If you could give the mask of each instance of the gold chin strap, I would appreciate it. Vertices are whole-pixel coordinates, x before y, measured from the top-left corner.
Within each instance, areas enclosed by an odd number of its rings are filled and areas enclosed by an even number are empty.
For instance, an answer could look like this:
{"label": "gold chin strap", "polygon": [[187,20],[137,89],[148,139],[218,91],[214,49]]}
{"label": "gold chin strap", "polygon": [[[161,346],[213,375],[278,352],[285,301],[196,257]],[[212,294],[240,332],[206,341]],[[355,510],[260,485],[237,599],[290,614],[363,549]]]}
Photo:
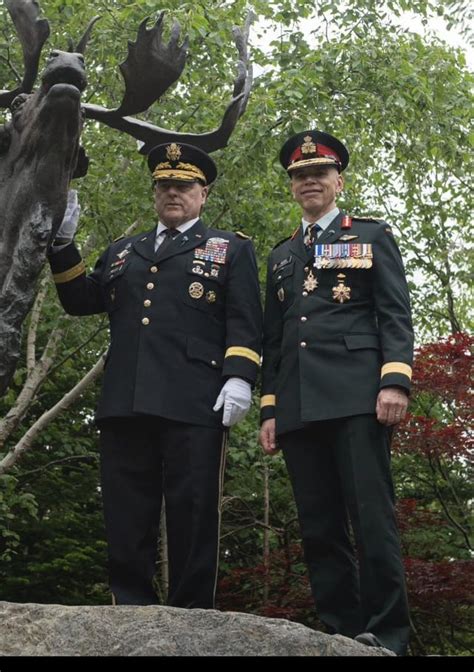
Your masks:
{"label": "gold chin strap", "polygon": [[290,171],[308,166],[317,165],[324,165],[333,166],[339,169],[339,164],[336,160],[329,157],[316,157],[318,158],[305,159],[296,161],[287,167],[287,171],[290,172]]}
{"label": "gold chin strap", "polygon": [[154,179],[158,181],[166,179],[170,180],[171,179],[185,181],[190,181],[198,179],[202,181],[206,184],[206,178],[203,172],[196,166],[192,164],[182,163],[180,161],[174,169],[169,163],[158,164],[152,174]]}

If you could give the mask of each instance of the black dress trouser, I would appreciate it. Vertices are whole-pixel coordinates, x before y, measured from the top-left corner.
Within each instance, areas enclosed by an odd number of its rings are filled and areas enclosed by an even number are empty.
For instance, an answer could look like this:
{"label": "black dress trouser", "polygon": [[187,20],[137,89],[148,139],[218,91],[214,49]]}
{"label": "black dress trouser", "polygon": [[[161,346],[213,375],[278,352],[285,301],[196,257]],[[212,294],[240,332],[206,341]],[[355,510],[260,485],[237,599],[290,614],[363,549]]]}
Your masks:
{"label": "black dress trouser", "polygon": [[158,604],[158,599],[152,583],[156,570],[157,549],[162,496],[165,500],[169,569],[168,605],[180,607],[213,608],[218,567],[220,506],[225,458],[226,435],[222,429],[191,425],[150,416],[128,418],[113,418],[100,421],[101,481],[109,559],[109,575],[110,587],[117,604]]}
{"label": "black dress trouser", "polygon": [[[405,655],[409,634],[409,618],[404,573],[394,507],[394,496],[390,465],[390,443],[391,431],[377,422],[375,415],[362,415],[310,423],[303,429],[281,435],[277,439],[282,449],[291,480],[298,512],[305,556],[318,615],[331,632],[353,637],[362,632],[372,632],[388,648],[400,655]],[[351,541],[349,519],[353,530],[357,549],[357,560]]]}

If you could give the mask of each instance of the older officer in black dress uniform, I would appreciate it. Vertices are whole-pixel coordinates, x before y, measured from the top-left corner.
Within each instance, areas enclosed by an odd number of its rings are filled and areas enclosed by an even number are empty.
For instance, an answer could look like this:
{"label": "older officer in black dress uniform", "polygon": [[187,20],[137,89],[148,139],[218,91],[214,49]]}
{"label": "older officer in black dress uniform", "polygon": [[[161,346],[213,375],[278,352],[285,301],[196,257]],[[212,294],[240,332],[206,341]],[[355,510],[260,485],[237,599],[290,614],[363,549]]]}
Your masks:
{"label": "older officer in black dress uniform", "polygon": [[[80,315],[108,312],[111,338],[96,418],[101,431],[101,476],[109,555],[110,586],[117,604],[153,604],[159,602],[153,586],[162,495],[166,504],[169,569],[168,603],[173,606],[211,608],[214,604],[219,545],[220,506],[227,428],[243,417],[248,409],[260,359],[261,335],[261,311],[257,270],[253,247],[247,236],[207,228],[199,217],[210,185],[216,177],[216,166],[210,157],[196,147],[173,143],[156,146],[147,157],[154,182],[155,207],[160,219],[151,231],[115,241],[101,256],[91,274],[86,275],[85,266],[74,243],[54,247],[49,258],[61,303],[69,314]],[[68,242],[78,224],[73,199],[55,243]]]}
{"label": "older officer in black dress uniform", "polygon": [[[290,177],[291,191],[303,210],[302,226],[272,250],[268,265],[264,333],[261,443],[265,452],[272,455],[281,446],[293,486],[313,593],[320,618],[331,632],[353,637],[367,645],[388,647],[399,654],[405,653],[409,634],[409,622],[404,576],[394,509],[394,496],[390,468],[390,439],[393,426],[405,416],[410,386],[413,340],[408,291],[402,261],[390,227],[384,221],[345,215],[336,207],[336,199],[343,187],[342,171],[350,158],[344,145],[328,133],[309,131],[292,136],[284,145],[279,158]],[[358,565],[350,539],[348,519],[354,532],[358,555]]]}

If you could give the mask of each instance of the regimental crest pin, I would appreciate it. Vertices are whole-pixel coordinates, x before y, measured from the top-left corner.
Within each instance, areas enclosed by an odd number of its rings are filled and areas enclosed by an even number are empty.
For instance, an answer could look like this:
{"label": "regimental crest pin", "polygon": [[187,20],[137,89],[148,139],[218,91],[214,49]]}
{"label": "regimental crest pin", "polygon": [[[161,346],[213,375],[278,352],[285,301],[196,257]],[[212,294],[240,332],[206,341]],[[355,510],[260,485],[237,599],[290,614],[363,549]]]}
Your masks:
{"label": "regimental crest pin", "polygon": [[199,282],[195,282],[191,283],[188,289],[189,295],[194,299],[201,299],[204,293],[204,289],[203,285]]}
{"label": "regimental crest pin", "polygon": [[207,292],[205,297],[207,302],[209,303],[213,303],[216,302],[217,296],[215,291],[211,290]]}
{"label": "regimental crest pin", "polygon": [[346,276],[342,273],[337,275],[338,284],[332,288],[333,299],[341,304],[351,299],[351,288],[344,284]]}
{"label": "regimental crest pin", "polygon": [[307,292],[311,292],[318,287],[318,281],[311,269],[308,274],[303,283],[303,287]]}

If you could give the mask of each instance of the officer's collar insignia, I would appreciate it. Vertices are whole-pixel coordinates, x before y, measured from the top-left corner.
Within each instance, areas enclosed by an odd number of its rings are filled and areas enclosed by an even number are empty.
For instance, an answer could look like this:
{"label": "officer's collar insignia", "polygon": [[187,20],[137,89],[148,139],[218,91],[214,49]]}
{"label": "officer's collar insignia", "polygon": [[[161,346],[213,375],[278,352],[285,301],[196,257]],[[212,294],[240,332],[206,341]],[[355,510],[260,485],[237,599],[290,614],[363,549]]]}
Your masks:
{"label": "officer's collar insignia", "polygon": [[304,154],[309,154],[316,153],[317,148],[315,143],[313,142],[312,137],[308,135],[304,137],[304,141],[302,145],[301,146],[301,152]]}
{"label": "officer's collar insignia", "polygon": [[173,161],[177,161],[181,156],[181,148],[178,144],[174,143],[171,143],[166,149],[166,155],[169,160]]}
{"label": "officer's collar insignia", "polygon": [[354,235],[344,234],[338,239],[345,242],[347,242],[348,241],[357,239],[359,237],[358,235]]}

